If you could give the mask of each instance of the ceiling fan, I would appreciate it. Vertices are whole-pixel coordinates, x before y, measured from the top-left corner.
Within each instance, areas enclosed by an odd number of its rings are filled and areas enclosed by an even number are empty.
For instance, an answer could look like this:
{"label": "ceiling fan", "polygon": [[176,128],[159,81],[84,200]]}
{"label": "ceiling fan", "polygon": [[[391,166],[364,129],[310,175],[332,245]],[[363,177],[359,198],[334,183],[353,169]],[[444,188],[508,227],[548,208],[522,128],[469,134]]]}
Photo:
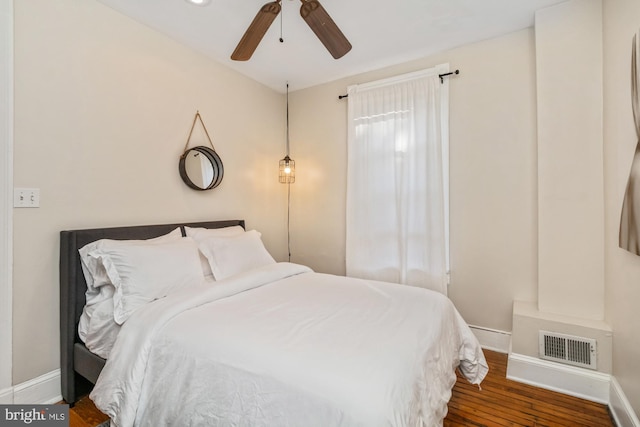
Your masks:
{"label": "ceiling fan", "polygon": [[[300,9],[301,16],[335,59],[339,59],[351,50],[352,46],[318,0],[301,0],[302,5]],[[276,0],[262,6],[235,49],[231,56],[231,60],[242,61],[249,60],[266,32],[281,10],[281,0]]]}

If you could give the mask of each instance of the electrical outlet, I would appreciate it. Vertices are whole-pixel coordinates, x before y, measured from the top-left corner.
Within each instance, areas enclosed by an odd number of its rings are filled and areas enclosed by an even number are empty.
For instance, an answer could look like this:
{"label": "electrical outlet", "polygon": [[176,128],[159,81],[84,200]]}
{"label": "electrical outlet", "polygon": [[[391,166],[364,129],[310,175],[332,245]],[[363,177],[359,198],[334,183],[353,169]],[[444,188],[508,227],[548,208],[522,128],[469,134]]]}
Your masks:
{"label": "electrical outlet", "polygon": [[37,188],[14,188],[14,207],[19,208],[38,208],[40,203],[40,190]]}

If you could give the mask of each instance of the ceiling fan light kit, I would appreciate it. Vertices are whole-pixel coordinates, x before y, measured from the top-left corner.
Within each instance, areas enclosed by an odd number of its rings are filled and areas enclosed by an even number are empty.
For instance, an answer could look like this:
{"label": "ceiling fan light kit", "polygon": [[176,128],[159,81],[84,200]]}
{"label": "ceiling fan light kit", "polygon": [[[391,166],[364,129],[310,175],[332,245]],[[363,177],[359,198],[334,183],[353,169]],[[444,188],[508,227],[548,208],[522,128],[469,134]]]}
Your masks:
{"label": "ceiling fan light kit", "polygon": [[206,6],[210,4],[211,2],[211,0],[184,0],[187,2],[194,5],[199,6]]}
{"label": "ceiling fan light kit", "polygon": [[[339,59],[351,50],[352,46],[348,40],[318,0],[301,0],[300,14],[325,47],[335,59]],[[231,56],[231,60],[244,61],[250,59],[258,45],[281,10],[281,0],[277,0],[263,5],[246,31]]]}

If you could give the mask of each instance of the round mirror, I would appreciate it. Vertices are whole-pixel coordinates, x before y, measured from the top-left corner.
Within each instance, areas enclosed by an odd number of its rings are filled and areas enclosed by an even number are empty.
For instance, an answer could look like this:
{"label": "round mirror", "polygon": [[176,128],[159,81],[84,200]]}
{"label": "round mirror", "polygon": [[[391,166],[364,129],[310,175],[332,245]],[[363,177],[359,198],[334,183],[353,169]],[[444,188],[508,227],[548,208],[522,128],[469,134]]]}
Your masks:
{"label": "round mirror", "polygon": [[181,177],[187,186],[196,190],[208,190],[216,187],[222,182],[224,171],[222,161],[215,151],[209,147],[201,146],[197,146],[184,152],[179,161],[179,171]]}

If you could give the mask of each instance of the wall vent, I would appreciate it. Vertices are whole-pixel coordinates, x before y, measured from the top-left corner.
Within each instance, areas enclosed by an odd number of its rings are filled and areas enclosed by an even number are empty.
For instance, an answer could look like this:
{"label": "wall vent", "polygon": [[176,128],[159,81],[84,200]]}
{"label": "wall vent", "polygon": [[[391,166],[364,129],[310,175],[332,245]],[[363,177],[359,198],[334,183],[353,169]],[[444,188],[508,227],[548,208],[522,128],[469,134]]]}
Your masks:
{"label": "wall vent", "polygon": [[596,369],[596,340],[540,330],[539,333],[539,352],[540,358],[585,368]]}

